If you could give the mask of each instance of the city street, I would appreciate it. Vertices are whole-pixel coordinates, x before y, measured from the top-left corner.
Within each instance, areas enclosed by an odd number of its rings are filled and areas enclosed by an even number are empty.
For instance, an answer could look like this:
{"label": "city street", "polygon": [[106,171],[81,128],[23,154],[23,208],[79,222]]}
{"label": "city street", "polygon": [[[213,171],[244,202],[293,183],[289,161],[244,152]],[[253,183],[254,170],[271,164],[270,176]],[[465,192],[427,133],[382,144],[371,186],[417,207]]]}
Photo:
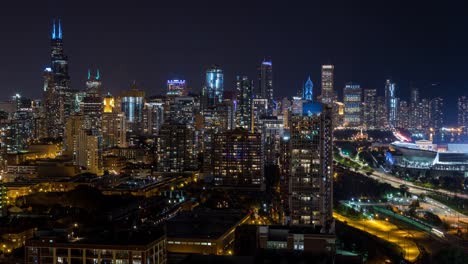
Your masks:
{"label": "city street", "polygon": [[384,240],[397,245],[402,249],[403,253],[403,257],[407,260],[411,262],[416,261],[421,252],[418,247],[414,241],[415,238],[423,238],[427,235],[422,232],[417,231],[413,230],[410,232],[403,230],[399,229],[399,227],[387,221],[381,220],[354,220],[344,216],[337,213],[332,213],[335,219],[341,222],[346,222],[346,224],[352,227],[356,228],[365,232],[376,236]]}

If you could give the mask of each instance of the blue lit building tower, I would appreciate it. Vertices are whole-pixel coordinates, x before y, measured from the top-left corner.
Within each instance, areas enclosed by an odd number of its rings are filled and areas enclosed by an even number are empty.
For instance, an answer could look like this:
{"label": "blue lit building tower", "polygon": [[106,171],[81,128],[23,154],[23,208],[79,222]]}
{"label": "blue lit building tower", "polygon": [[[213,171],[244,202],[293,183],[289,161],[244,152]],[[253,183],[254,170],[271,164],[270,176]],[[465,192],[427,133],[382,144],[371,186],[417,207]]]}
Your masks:
{"label": "blue lit building tower", "polygon": [[206,88],[206,92],[205,96],[207,97],[206,100],[207,106],[214,106],[219,103],[223,102],[224,84],[224,75],[222,70],[216,65],[214,65],[208,69],[207,68],[205,84]]}
{"label": "blue lit building tower", "polygon": [[[57,24],[54,19],[52,27],[51,42],[51,67],[53,79],[53,84],[55,92],[58,94],[59,110],[59,123],[64,125],[68,117],[72,114],[73,110],[73,96],[72,92],[70,88],[70,77],[68,71],[68,57],[64,54],[63,43],[63,38],[61,22],[59,19]],[[59,133],[59,136],[63,136],[63,131]]]}
{"label": "blue lit building tower", "polygon": [[389,127],[393,127],[392,128],[397,126],[398,116],[398,99],[396,96],[396,84],[392,82],[389,78],[386,82],[385,87],[385,97],[386,111],[388,123]]}
{"label": "blue lit building tower", "polygon": [[304,85],[303,90],[303,96],[302,94],[303,100],[313,101],[313,83],[310,78],[310,76],[309,75],[308,79]]}

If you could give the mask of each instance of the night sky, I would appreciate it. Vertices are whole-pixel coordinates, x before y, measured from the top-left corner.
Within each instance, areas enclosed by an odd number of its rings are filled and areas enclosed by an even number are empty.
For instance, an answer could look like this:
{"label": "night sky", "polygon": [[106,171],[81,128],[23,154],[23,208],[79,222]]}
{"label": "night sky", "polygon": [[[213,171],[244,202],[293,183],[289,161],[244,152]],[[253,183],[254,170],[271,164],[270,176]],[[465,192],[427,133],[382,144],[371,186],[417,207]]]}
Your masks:
{"label": "night sky", "polygon": [[0,59],[0,80],[3,100],[17,92],[29,97],[40,98],[42,85],[42,70],[50,64],[50,29],[53,18],[62,18],[65,51],[69,58],[72,88],[83,89],[88,68],[100,68],[103,78],[104,90],[115,94],[128,87],[133,80],[150,95],[163,92],[166,79],[176,77],[186,78],[192,90],[199,91],[203,81],[203,70],[211,64],[219,64],[225,72],[225,89],[233,89],[235,75],[242,74],[257,78],[256,66],[267,56],[271,56],[274,65],[275,97],[295,95],[309,74],[314,82],[316,95],[320,87],[320,64],[331,63],[335,65],[335,88],[340,93],[347,81],[359,82],[363,88],[378,88],[382,94],[385,78],[392,78],[400,89],[400,96],[406,98],[409,94],[410,83],[419,88],[423,97],[442,96],[446,98],[447,121],[452,124],[456,119],[455,99],[462,94],[468,95],[468,8],[460,1],[387,1],[383,0],[365,1],[354,0],[340,1],[224,1],[148,1],[144,0],[124,1],[31,1],[3,1],[0,10]]}

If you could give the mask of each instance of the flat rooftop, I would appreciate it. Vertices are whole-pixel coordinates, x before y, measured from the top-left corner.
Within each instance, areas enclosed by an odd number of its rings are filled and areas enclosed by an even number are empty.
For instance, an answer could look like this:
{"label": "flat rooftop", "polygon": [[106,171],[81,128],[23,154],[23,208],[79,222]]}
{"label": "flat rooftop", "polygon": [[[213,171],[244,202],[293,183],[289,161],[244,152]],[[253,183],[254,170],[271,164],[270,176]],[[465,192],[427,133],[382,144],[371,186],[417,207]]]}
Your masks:
{"label": "flat rooftop", "polygon": [[167,237],[174,238],[188,238],[211,239],[217,239],[223,235],[243,220],[248,214],[239,210],[227,209],[217,210],[213,210],[205,208],[195,208],[193,211],[183,212],[171,219],[167,221],[166,225],[167,227]]}

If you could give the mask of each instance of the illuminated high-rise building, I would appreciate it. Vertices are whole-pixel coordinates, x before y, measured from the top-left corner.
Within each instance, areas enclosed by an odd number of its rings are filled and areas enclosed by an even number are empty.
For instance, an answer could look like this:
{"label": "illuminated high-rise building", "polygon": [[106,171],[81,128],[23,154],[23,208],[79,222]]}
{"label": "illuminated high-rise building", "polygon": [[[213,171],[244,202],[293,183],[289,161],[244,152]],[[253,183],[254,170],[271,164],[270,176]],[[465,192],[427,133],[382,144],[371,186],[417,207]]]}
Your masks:
{"label": "illuminated high-rise building", "polygon": [[321,83],[322,85],[320,98],[321,96],[322,103],[331,104],[333,103],[335,97],[334,88],[334,65],[322,65],[321,76]]}
{"label": "illuminated high-rise building", "polygon": [[421,127],[422,131],[427,133],[428,132],[430,131],[431,123],[431,100],[430,100],[426,98],[422,98],[420,102],[420,109]]}
{"label": "illuminated high-rise building", "polygon": [[227,186],[240,188],[244,187],[249,188],[256,188],[261,189],[264,185],[263,145],[262,142],[262,137],[260,133],[253,133],[241,128],[235,128],[237,129],[217,134],[214,137],[213,154],[213,172],[215,181],[215,185],[222,186]]}
{"label": "illuminated high-rise building", "polygon": [[382,129],[387,128],[388,126],[388,122],[386,112],[387,114],[386,110],[385,97],[381,96],[377,96],[376,103],[377,101],[376,114],[377,118],[378,116],[376,123],[377,121],[377,128]]}
{"label": "illuminated high-rise building", "polygon": [[268,101],[267,99],[255,98],[252,103],[251,114],[251,129],[249,129],[253,132],[261,132],[261,119],[265,118],[265,117],[269,116],[268,111]]}
{"label": "illuminated high-rise building", "polygon": [[206,99],[206,106],[214,106],[218,103],[220,103],[223,101],[224,85],[224,75],[222,70],[216,65],[211,66],[206,72],[205,86],[204,91]]}
{"label": "illuminated high-rise building", "polygon": [[327,231],[332,224],[333,218],[332,214],[333,210],[333,149],[332,134],[333,130],[332,121],[332,108],[329,104],[313,103],[304,104],[304,113],[301,115],[295,115],[291,117],[289,148],[290,149],[289,166],[289,198],[290,224],[295,225],[316,225],[321,226]]}
{"label": "illuminated high-rise building", "polygon": [[60,101],[56,99],[59,98],[59,94],[56,88],[54,81],[54,74],[51,68],[45,68],[43,75],[44,80],[43,93],[43,106],[42,104],[43,112],[43,129],[42,136],[50,138],[56,138],[62,135],[62,131],[60,119]]}
{"label": "illuminated high-rise building", "polygon": [[348,127],[358,127],[362,125],[362,90],[359,84],[347,83],[345,86],[343,93],[344,104],[345,108],[344,125]]}
{"label": "illuminated high-rise building", "polygon": [[126,121],[124,113],[120,112],[104,112],[102,115],[102,127],[103,147],[106,148],[119,147],[123,148],[127,146],[126,139]]}
{"label": "illuminated high-rise building", "polygon": [[236,87],[237,97],[236,104],[237,102],[236,116],[237,126],[243,128],[247,130],[251,130],[252,126],[252,111],[254,95],[253,92],[253,85],[252,81],[247,78],[249,77],[243,76],[236,76]]}
{"label": "illuminated high-rise building", "polygon": [[468,134],[468,97],[466,96],[462,96],[458,98],[457,107],[458,108],[457,123],[459,127],[462,127],[464,134]]}
{"label": "illuminated high-rise building", "polygon": [[410,119],[410,106],[407,101],[403,100],[399,101],[399,112],[398,116],[397,127],[402,128],[407,128],[409,127]]}
{"label": "illuminated high-rise building", "polygon": [[171,80],[167,80],[167,93],[165,93],[169,96],[185,96],[189,93],[188,92],[186,84],[186,80],[177,79],[173,79]]}
{"label": "illuminated high-rise building", "polygon": [[444,105],[443,98],[439,97],[438,97],[431,99],[431,119],[430,117],[431,123],[431,128],[433,128],[433,130],[437,132],[443,127],[444,123],[444,116],[443,109]]}
{"label": "illuminated high-rise building", "polygon": [[385,84],[385,101],[388,124],[392,128],[397,126],[398,114],[398,100],[396,96],[396,84],[392,82],[392,81],[388,79]]}
{"label": "illuminated high-rise building", "polygon": [[184,124],[170,123],[164,123],[161,128],[157,139],[158,153],[158,171],[165,172],[175,172],[192,171],[197,169],[196,159],[197,153],[195,150],[195,132],[193,126]]}
{"label": "illuminated high-rise building", "polygon": [[161,101],[150,101],[146,103],[145,102],[144,115],[144,133],[147,135],[156,136],[165,120],[164,107],[164,103]]}
{"label": "illuminated high-rise building", "polygon": [[178,96],[180,97],[175,97],[173,101],[169,105],[169,113],[166,117],[165,120],[169,122],[176,123],[191,125],[195,124],[194,123],[195,107],[195,101],[194,97],[184,96]]}
{"label": "illuminated high-rise building", "polygon": [[55,91],[58,95],[56,99],[59,104],[59,109],[58,113],[59,117],[59,135],[63,136],[63,129],[67,119],[74,111],[74,93],[70,87],[70,79],[68,71],[68,59],[63,50],[63,36],[61,22],[59,19],[57,25],[54,20],[52,29],[51,42],[51,67],[53,78],[53,83]]}
{"label": "illuminated high-rise building", "polygon": [[103,100],[103,112],[106,113],[110,113],[114,112],[115,104],[115,99],[109,92],[108,95],[105,96]]}
{"label": "illuminated high-rise building", "polygon": [[411,88],[410,97],[410,119],[408,128],[411,129],[419,129],[421,128],[420,111],[421,113],[420,104],[419,91],[417,88],[413,87]]}
{"label": "illuminated high-rise building", "polygon": [[88,70],[88,78],[86,82],[86,86],[87,86],[84,97],[80,103],[80,111],[84,118],[83,129],[92,129],[96,131],[96,133],[100,133],[101,125],[101,119],[103,111],[103,100],[101,96],[102,83],[100,74],[98,69],[95,76],[90,75],[92,74]]}
{"label": "illuminated high-rise building", "polygon": [[373,129],[377,127],[377,119],[381,118],[377,116],[377,90],[375,89],[364,89],[363,96],[363,125],[367,128]]}
{"label": "illuminated high-rise building", "polygon": [[143,116],[143,112],[145,96],[145,92],[139,90],[134,82],[130,90],[124,92],[120,94],[119,98],[119,102],[121,107],[121,111],[125,114],[127,125],[128,132],[134,134],[138,134],[142,132]]}
{"label": "illuminated high-rise building", "polygon": [[259,81],[257,90],[256,94],[257,98],[266,99],[268,100],[268,113],[270,116],[273,111],[273,108],[275,108],[274,102],[273,77],[273,66],[271,60],[264,60],[261,64],[259,68]]}
{"label": "illuminated high-rise building", "polygon": [[312,101],[313,99],[313,83],[309,76],[307,81],[305,83],[303,89],[302,98],[303,100]]}

